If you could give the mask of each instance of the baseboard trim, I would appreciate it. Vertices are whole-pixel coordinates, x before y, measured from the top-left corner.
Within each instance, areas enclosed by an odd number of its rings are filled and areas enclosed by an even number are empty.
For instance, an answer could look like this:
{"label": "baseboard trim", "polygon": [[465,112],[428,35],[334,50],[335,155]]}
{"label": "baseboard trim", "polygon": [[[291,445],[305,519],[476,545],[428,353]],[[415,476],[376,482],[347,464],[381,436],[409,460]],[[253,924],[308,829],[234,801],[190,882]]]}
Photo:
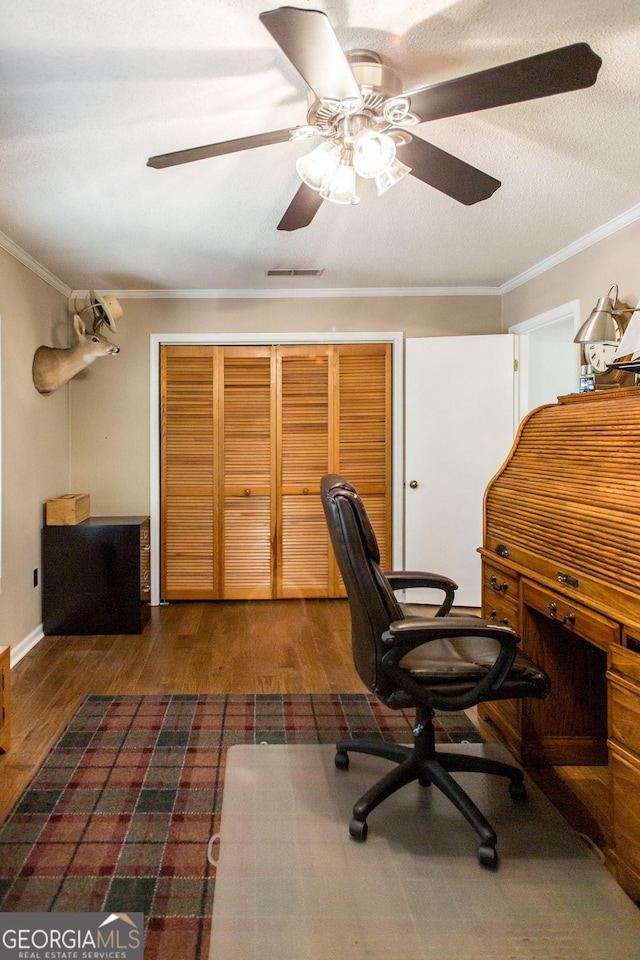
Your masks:
{"label": "baseboard trim", "polygon": [[33,630],[33,631],[17,644],[11,646],[11,669],[27,654],[37,645],[44,636],[42,623]]}

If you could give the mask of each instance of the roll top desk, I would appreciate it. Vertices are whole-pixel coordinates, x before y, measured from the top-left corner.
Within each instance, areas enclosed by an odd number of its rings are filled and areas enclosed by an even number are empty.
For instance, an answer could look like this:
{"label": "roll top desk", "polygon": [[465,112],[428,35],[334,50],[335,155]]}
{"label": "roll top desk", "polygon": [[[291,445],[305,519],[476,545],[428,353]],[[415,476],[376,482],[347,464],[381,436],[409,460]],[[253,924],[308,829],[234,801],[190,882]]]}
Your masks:
{"label": "roll top desk", "polygon": [[521,633],[523,650],[550,674],[553,689],[546,701],[504,701],[483,705],[481,713],[497,725],[515,756],[525,765],[607,765],[608,792],[604,852],[607,865],[630,896],[640,900],[640,387],[633,387],[558,398],[559,402],[533,410],[522,423],[509,456],[485,492],[482,558],[482,615],[505,622]]}

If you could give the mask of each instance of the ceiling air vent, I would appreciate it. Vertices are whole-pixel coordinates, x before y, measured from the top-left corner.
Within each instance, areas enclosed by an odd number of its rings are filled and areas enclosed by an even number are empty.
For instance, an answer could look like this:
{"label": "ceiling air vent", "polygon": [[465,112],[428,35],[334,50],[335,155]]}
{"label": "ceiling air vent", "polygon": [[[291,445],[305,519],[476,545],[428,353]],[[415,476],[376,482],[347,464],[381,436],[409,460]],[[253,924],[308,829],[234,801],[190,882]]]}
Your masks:
{"label": "ceiling air vent", "polygon": [[322,268],[301,269],[285,268],[275,268],[267,270],[266,275],[274,277],[315,277],[320,276],[323,272]]}

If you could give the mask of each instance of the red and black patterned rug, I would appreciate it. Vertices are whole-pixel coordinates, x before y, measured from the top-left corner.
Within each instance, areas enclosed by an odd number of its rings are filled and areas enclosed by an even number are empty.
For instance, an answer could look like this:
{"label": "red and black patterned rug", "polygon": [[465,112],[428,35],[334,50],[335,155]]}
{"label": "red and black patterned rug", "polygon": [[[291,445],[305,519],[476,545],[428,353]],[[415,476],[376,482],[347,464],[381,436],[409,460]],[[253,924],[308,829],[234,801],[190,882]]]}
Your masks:
{"label": "red and black patterned rug", "polygon": [[[387,709],[369,695],[241,695],[93,696],[87,698],[0,829],[0,911],[84,911],[143,912],[146,920],[145,960],[207,960],[215,871],[207,856],[209,839],[219,831],[226,748],[238,743],[331,743],[338,739],[371,737],[400,742],[410,741],[411,714]],[[464,713],[438,715],[437,738],[440,742],[483,741]]]}

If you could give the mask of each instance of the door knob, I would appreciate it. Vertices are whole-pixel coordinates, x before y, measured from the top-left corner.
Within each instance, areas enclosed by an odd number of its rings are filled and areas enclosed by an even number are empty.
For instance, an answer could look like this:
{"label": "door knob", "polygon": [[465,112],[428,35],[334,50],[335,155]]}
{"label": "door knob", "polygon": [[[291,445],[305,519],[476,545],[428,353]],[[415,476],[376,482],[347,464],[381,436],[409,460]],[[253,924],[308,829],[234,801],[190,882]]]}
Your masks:
{"label": "door knob", "polygon": [[412,489],[414,489],[418,488],[418,481],[414,480],[411,480],[409,483],[409,487]]}

